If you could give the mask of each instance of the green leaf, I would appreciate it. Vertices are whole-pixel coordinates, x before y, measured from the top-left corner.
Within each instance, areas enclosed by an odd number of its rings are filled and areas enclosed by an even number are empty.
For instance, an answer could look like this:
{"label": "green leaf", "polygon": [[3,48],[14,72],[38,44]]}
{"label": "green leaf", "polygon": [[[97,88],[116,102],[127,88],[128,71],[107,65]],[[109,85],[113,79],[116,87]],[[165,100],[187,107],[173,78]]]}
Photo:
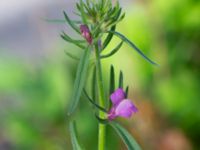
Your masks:
{"label": "green leaf", "polygon": [[141,149],[137,142],[136,141],[131,135],[128,131],[119,124],[113,121],[111,122],[110,123],[110,124],[115,130],[120,137],[123,141],[128,149],[129,150],[141,150]]}
{"label": "green leaf", "polygon": [[85,49],[85,46],[84,46],[79,43],[85,43],[85,40],[75,40],[73,39],[64,32],[63,31],[61,35],[60,35],[62,38],[63,39],[66,41],[74,44],[82,49]]}
{"label": "green leaf", "polygon": [[125,16],[125,13],[123,13],[117,22],[119,22],[123,20]]}
{"label": "green leaf", "polygon": [[[63,23],[61,24],[66,23],[66,20],[60,19],[50,19],[44,18],[44,20],[50,23]],[[76,20],[71,21],[76,24],[81,24],[81,22]]]}
{"label": "green leaf", "polygon": [[66,20],[56,19],[43,19],[46,21],[50,23],[66,23]]}
{"label": "green leaf", "polygon": [[81,59],[76,56],[66,51],[65,50],[65,54],[71,58],[75,60],[79,60]]}
{"label": "green leaf", "polygon": [[110,42],[113,36],[113,33],[112,32],[115,32],[116,26],[115,24],[114,26],[112,26],[110,31],[113,31],[111,32],[109,32],[102,46],[102,51],[105,49]]}
{"label": "green leaf", "polygon": [[76,130],[76,126],[75,121],[72,121],[71,123],[70,121],[69,128],[71,139],[73,150],[82,150],[81,145],[80,147],[79,143],[77,139]]}
{"label": "green leaf", "polygon": [[101,59],[109,57],[113,55],[117,52],[118,52],[118,51],[121,47],[123,43],[123,41],[117,45],[109,54],[103,55],[102,54]]}
{"label": "green leaf", "polygon": [[[109,91],[109,95],[110,95],[114,92],[115,88],[115,74],[113,65],[111,65],[110,70],[110,78]],[[108,100],[107,102],[107,106],[109,106],[110,108],[111,104],[111,100]]]}
{"label": "green leaf", "polygon": [[79,102],[80,97],[83,89],[84,88],[84,84],[86,80],[87,74],[89,63],[91,51],[91,47],[89,45],[88,47],[84,52],[84,53],[81,58],[79,63],[77,71],[76,76],[74,87],[71,100],[71,104],[70,105],[68,114],[70,115],[76,108]]}
{"label": "green leaf", "polygon": [[129,87],[128,85],[125,90],[126,95],[126,99],[128,97]]}
{"label": "green leaf", "polygon": [[110,94],[112,94],[114,92],[115,88],[115,76],[114,69],[113,65],[111,65],[110,70]]}
{"label": "green leaf", "polygon": [[149,62],[154,65],[158,65],[146,56],[145,55],[137,46],[123,35],[121,33],[113,31],[108,31],[108,33],[111,33],[118,37],[125,42],[135,50],[145,59]]}
{"label": "green leaf", "polygon": [[[107,11],[109,12],[105,12],[107,13],[107,17],[108,15],[110,18],[111,19],[114,15],[116,11],[116,7],[113,8]],[[109,21],[110,21],[110,20],[109,19]]]}
{"label": "green leaf", "polygon": [[85,43],[85,40],[77,40],[73,39],[69,36],[63,31],[62,34],[64,36],[69,40],[71,40],[71,42],[76,43]]}
{"label": "green leaf", "polygon": [[[77,10],[80,12],[80,8],[81,10],[79,3],[76,3]],[[79,14],[79,16],[80,16],[80,15]]]}
{"label": "green leaf", "polygon": [[[121,14],[122,9],[121,8],[117,8],[116,6],[115,12],[114,10],[113,14],[110,14],[115,16],[111,17],[109,21],[106,25],[106,27],[112,26],[111,27],[116,25],[119,21],[121,21],[121,17],[120,16]],[[120,19],[118,18],[120,17]]]}
{"label": "green leaf", "polygon": [[105,0],[101,0],[101,10],[104,8]]}
{"label": "green leaf", "polygon": [[95,103],[95,101],[90,98],[85,89],[84,88],[84,93],[86,97],[91,103],[92,105],[93,103],[93,107],[94,106],[100,110],[106,113],[108,113],[108,111],[104,108]]}
{"label": "green leaf", "polygon": [[83,7],[88,11],[86,12],[90,13],[90,9],[88,5],[84,3],[83,2]]}
{"label": "green leaf", "polygon": [[79,7],[80,5],[80,10],[83,23],[86,25],[87,25],[86,12],[85,14],[84,8],[84,4],[82,0],[80,0],[80,3]]}
{"label": "green leaf", "polygon": [[114,6],[114,11],[112,12],[113,16],[115,16],[116,21],[117,20],[121,13],[121,10],[123,9],[120,8],[119,1],[117,1],[115,7]]}
{"label": "green leaf", "polygon": [[123,13],[119,19],[115,21],[113,21],[109,24],[107,25],[112,26],[113,26],[117,24],[123,20],[125,16],[125,13]]}
{"label": "green leaf", "polygon": [[64,16],[69,25],[78,33],[80,34],[80,29],[75,25],[73,21],[71,21],[67,14],[66,15],[65,11],[63,11]]}
{"label": "green leaf", "polygon": [[123,89],[123,73],[124,72],[120,71],[119,78],[119,86],[118,87]]}
{"label": "green leaf", "polygon": [[112,2],[109,0],[104,0],[102,7],[102,12],[108,12],[108,9],[112,7]]}
{"label": "green leaf", "polygon": [[112,26],[117,23],[114,23],[122,20],[121,19],[119,20],[118,21],[119,17],[122,18],[120,17],[122,9],[120,8],[116,8],[112,15],[114,15],[114,17],[110,19],[110,23],[107,24],[107,26]]}

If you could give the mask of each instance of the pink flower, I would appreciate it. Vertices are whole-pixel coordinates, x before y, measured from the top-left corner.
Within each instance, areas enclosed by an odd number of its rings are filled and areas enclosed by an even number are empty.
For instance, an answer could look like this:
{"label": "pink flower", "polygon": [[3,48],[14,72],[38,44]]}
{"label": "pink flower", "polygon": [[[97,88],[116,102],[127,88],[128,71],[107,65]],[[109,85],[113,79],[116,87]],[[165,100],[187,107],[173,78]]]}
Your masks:
{"label": "pink flower", "polygon": [[113,105],[110,110],[108,114],[108,119],[111,120],[112,120],[119,116],[127,118],[129,118],[133,115],[132,114],[137,112],[138,110],[134,104],[133,104],[131,100],[127,99],[125,99],[125,91],[124,93],[123,89],[119,88],[113,92],[110,97],[111,100]]}
{"label": "pink flower", "polygon": [[89,44],[92,44],[92,37],[89,29],[87,25],[80,25],[80,29],[82,36],[86,39]]}

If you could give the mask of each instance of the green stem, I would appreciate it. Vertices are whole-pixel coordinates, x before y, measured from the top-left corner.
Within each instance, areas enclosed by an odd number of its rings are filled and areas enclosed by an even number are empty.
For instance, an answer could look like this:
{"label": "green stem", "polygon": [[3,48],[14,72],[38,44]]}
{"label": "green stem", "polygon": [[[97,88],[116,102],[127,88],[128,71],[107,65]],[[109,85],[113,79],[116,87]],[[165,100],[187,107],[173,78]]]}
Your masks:
{"label": "green stem", "polygon": [[[101,61],[99,52],[98,48],[98,44],[96,42],[95,47],[96,63],[96,70],[97,80],[98,92],[99,106],[103,107],[104,109],[105,107],[105,96],[103,82],[101,66]],[[106,126],[103,124],[99,123],[99,127],[97,128],[99,128],[98,139],[98,150],[104,150],[105,148],[106,129]],[[100,118],[104,118],[106,117],[104,112],[100,111],[99,112],[99,116]]]}

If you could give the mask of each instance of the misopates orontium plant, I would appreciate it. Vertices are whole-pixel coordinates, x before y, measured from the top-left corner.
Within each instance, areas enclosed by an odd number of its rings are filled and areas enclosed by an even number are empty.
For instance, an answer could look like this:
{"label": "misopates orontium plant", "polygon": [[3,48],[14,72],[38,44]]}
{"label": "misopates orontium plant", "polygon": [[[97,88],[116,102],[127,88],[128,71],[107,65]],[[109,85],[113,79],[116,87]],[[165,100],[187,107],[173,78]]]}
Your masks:
{"label": "misopates orontium plant", "polygon": [[[76,57],[72,53],[66,52],[68,56],[79,61],[70,105],[68,112],[69,116],[75,111],[79,103],[81,95],[84,94],[87,99],[89,104],[90,103],[95,107],[94,115],[97,119],[99,123],[98,131],[98,150],[105,150],[106,126],[109,125],[114,128],[114,129],[124,142],[129,150],[140,150],[141,148],[127,130],[115,121],[114,121],[116,117],[130,118],[132,114],[137,112],[138,110],[131,100],[128,97],[128,86],[124,88],[123,81],[123,74],[124,73],[120,72],[118,83],[119,81],[118,86],[115,86],[115,74],[113,65],[110,68],[110,75],[109,91],[105,91],[104,83],[102,76],[102,67],[101,60],[108,58],[114,55],[121,47],[123,43],[127,44],[131,47],[146,60],[152,64],[157,65],[154,62],[144,55],[144,54],[134,43],[129,40],[123,35],[115,30],[117,25],[124,17],[126,13],[123,13],[118,1],[114,4],[109,0],[86,0],[84,1],[80,0],[80,2],[76,3],[77,11],[75,14],[79,16],[81,20],[75,21],[70,19],[64,11],[64,16],[66,21],[71,28],[80,35],[81,40],[74,39],[70,36],[63,32],[60,36],[66,41],[72,43],[77,46],[82,50],[82,54],[80,58]],[[71,121],[70,126],[70,132],[72,141],[73,149],[78,150],[82,149],[78,142],[77,137],[75,133],[75,125],[74,121]],[[89,93],[85,88],[87,83],[86,84],[86,79],[88,74],[89,64],[92,64],[93,66],[92,92]],[[104,50],[112,40],[113,36],[117,37],[122,40],[116,47],[107,54],[101,54]],[[111,106],[107,105],[109,101],[113,104]],[[90,58],[95,55],[94,59]],[[107,92],[110,95],[106,95]]]}

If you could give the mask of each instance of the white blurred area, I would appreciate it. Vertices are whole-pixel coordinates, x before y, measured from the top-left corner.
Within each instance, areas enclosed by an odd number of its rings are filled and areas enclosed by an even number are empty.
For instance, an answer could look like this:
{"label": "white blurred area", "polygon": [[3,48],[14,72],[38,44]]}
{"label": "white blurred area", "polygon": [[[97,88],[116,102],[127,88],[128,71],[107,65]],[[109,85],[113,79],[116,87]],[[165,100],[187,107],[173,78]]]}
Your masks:
{"label": "white blurred area", "polygon": [[58,44],[61,40],[58,34],[67,27],[63,24],[57,23],[50,23],[44,20],[47,19],[63,19],[63,15],[62,11],[64,10],[71,14],[74,8],[74,3],[77,1],[71,0],[13,0],[0,0],[0,56],[10,56],[19,57],[29,61],[29,60],[42,57],[48,56],[51,52],[56,50],[54,48],[58,47]]}
{"label": "white blurred area", "polygon": [[45,6],[45,4],[49,3],[53,3],[53,1],[44,0],[40,1],[42,0],[1,0],[0,3],[0,22],[3,23],[1,22],[6,22],[15,17],[23,13],[25,13],[30,10],[37,7]]}

